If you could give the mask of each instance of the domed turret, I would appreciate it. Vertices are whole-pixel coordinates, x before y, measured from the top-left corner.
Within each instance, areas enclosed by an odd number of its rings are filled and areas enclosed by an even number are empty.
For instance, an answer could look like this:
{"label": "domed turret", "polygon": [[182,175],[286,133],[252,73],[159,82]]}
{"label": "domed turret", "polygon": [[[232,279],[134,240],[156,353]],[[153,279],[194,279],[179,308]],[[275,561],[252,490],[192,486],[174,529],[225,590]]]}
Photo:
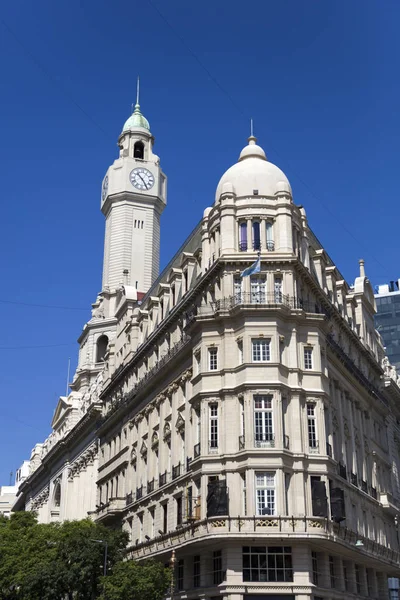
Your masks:
{"label": "domed turret", "polygon": [[150,125],[148,121],[141,112],[140,108],[139,99],[139,77],[137,83],[137,94],[136,103],[132,115],[128,118],[123,127],[122,133],[132,130],[143,129],[150,133]]}
{"label": "domed turret", "polygon": [[248,145],[241,151],[238,162],[227,170],[221,178],[217,187],[216,196],[217,201],[221,194],[230,188],[237,197],[265,196],[272,197],[279,191],[284,191],[291,194],[291,189],[289,181],[283,172],[276,166],[268,161],[264,150],[257,144],[255,136],[250,136],[248,140]]}

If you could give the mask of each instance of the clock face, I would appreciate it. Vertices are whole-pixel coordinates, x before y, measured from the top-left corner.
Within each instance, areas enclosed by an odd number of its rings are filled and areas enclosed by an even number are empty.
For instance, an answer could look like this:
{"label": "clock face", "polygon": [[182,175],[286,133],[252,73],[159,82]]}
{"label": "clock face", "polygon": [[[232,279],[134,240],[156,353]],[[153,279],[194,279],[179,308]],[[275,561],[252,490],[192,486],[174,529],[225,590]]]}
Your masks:
{"label": "clock face", "polygon": [[108,175],[106,175],[103,181],[102,188],[102,201],[104,201],[107,195],[108,189]]}
{"label": "clock face", "polygon": [[132,170],[130,174],[130,181],[134,187],[140,190],[148,190],[152,188],[155,182],[153,174],[147,169],[139,167]]}

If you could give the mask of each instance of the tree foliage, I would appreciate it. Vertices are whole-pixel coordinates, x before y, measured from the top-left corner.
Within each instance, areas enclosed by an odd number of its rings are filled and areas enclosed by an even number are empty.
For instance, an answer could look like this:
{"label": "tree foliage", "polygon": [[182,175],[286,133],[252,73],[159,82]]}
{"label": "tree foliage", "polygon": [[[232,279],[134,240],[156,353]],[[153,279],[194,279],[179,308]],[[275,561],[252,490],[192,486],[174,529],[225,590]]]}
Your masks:
{"label": "tree foliage", "polygon": [[166,568],[160,563],[153,560],[149,560],[142,563],[131,561],[121,562],[116,565],[111,575],[102,579],[103,585],[103,593],[100,600],[162,600],[170,584],[170,570]]}
{"label": "tree foliage", "polygon": [[[136,563],[123,561],[127,542],[127,535],[120,531],[112,530],[88,520],[46,524],[38,524],[35,515],[29,512],[14,513],[8,520],[0,515],[0,600],[93,600],[100,597],[110,600],[128,600],[134,597],[143,600],[159,600],[167,587],[168,576],[164,567],[154,562],[143,565]],[[105,542],[107,542],[107,578],[103,577]],[[100,595],[109,589],[111,596]]]}

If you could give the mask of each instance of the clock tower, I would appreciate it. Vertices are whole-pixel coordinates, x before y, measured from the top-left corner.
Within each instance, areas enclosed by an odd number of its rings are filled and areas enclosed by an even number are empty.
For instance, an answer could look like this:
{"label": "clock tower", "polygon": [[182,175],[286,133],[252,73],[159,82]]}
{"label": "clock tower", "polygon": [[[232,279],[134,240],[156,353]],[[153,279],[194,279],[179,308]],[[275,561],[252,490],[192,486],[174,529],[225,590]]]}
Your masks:
{"label": "clock tower", "polygon": [[159,157],[153,153],[154,139],[150,131],[149,123],[141,112],[139,102],[139,83],[138,86],[137,100],[132,114],[126,122],[118,139],[118,145],[120,149],[119,157],[108,170],[103,180],[101,199],[101,209],[106,219],[102,289],[111,292],[121,284],[133,287],[145,294],[159,274],[160,234],[160,217],[166,205],[166,192],[167,180],[161,169]]}

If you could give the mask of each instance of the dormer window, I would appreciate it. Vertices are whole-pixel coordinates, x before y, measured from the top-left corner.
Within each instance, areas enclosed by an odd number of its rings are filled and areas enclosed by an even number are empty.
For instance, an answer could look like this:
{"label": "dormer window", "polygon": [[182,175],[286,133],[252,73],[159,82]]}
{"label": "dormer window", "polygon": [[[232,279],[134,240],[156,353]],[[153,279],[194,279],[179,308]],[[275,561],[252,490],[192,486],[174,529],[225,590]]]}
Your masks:
{"label": "dormer window", "polygon": [[144,146],[143,142],[139,141],[136,141],[134,145],[134,154],[133,152],[134,158],[142,160],[144,159]]}

